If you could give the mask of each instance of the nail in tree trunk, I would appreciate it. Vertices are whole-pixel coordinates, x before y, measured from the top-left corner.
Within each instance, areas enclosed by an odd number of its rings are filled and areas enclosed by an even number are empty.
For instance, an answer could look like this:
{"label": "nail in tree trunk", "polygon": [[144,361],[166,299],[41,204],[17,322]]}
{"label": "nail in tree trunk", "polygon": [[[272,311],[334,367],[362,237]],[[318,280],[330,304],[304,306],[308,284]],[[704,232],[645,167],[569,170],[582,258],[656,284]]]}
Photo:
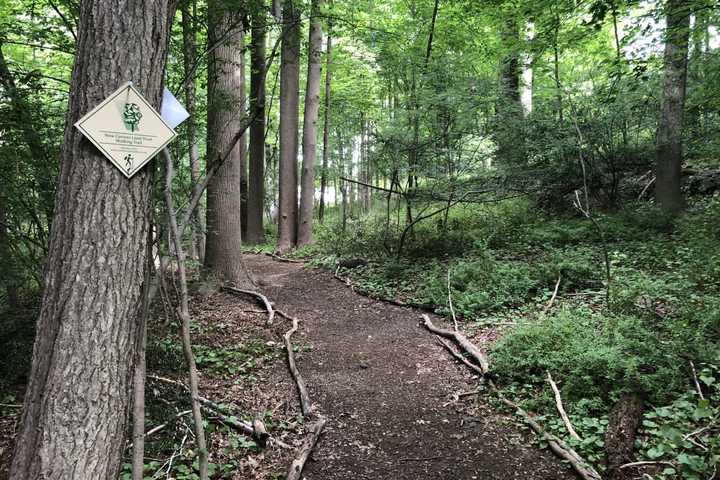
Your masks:
{"label": "nail in tree trunk", "polygon": [[118,2],[107,0],[83,0],[80,4],[79,31],[60,166],[55,212],[45,272],[45,289],[39,316],[30,377],[10,475],[11,480],[117,479],[124,449],[135,359],[141,331],[137,317],[145,271],[151,207],[152,164],[128,179],[72,125],[127,80],[131,80],[156,108],[160,107],[169,23],[173,8],[167,1],[139,2]]}
{"label": "nail in tree trunk", "polygon": [[208,72],[208,102],[207,153],[208,169],[231,148],[231,153],[207,185],[207,221],[206,248],[204,265],[206,274],[221,280],[247,286],[251,284],[248,274],[243,265],[241,251],[241,178],[242,160],[245,154],[244,136],[231,146],[245,116],[244,93],[244,78],[242,74],[243,54],[243,31],[240,11],[230,9],[222,0],[215,0],[208,3],[208,37],[210,45],[219,45],[210,53]]}
{"label": "nail in tree trunk", "polygon": [[282,253],[295,247],[297,242],[298,194],[297,156],[298,152],[299,79],[300,39],[300,13],[294,5],[292,0],[283,0],[283,36],[281,50],[280,95],[280,121],[279,130],[280,140],[278,237],[277,250]]}
{"label": "nail in tree trunk", "polygon": [[682,0],[669,0],[666,4],[666,33],[665,38],[663,98],[657,135],[655,198],[662,209],[667,213],[676,214],[683,210],[685,204],[681,189],[682,141],[683,113],[686,89],[688,48],[690,28],[690,12],[686,2]]}
{"label": "nail in tree trunk", "polygon": [[264,201],[265,190],[264,186],[265,178],[265,81],[265,57],[266,41],[265,16],[256,11],[252,17],[250,56],[251,60],[250,87],[250,113],[254,119],[250,127],[249,154],[249,173],[247,211],[247,229],[246,244],[264,244],[265,238],[263,223]]}
{"label": "nail in tree trunk", "polygon": [[[183,60],[185,80],[184,88],[186,109],[190,115],[185,122],[187,137],[190,168],[190,178],[194,189],[200,178],[200,162],[197,142],[196,105],[195,63],[197,62],[197,45],[195,25],[193,20],[196,10],[194,0],[185,2],[182,8],[181,16],[183,37]],[[191,230],[191,256],[203,262],[205,251],[204,216],[202,209],[198,208],[193,212]]]}
{"label": "nail in tree trunk", "polygon": [[[326,52],[326,64],[325,87],[324,112],[323,143],[323,154],[321,176],[321,185],[319,205],[319,220],[323,224],[325,209],[325,191],[327,187],[327,182],[329,158],[329,119],[331,100],[331,78],[332,48],[331,25],[329,23]],[[335,191],[335,196],[337,196],[337,191]]]}
{"label": "nail in tree trunk", "polygon": [[301,190],[297,246],[309,245],[312,241],[312,236],[315,184],[315,168],[317,148],[317,123],[319,114],[321,73],[322,35],[321,20],[319,16],[324,0],[312,0],[309,40],[308,67],[305,102],[303,129],[303,159],[301,181]]}

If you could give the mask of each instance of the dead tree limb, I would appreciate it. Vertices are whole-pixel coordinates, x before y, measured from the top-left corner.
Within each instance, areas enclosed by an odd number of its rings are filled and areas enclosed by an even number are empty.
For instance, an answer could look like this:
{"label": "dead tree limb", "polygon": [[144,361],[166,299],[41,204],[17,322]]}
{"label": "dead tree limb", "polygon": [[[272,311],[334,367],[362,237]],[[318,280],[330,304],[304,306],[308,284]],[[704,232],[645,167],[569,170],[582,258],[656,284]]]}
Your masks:
{"label": "dead tree limb", "polygon": [[515,403],[507,399],[491,380],[490,385],[500,400],[505,404],[515,410],[516,414],[522,418],[538,436],[545,440],[552,451],[561,458],[567,461],[583,480],[603,480],[598,472],[561,439],[545,431],[540,424],[536,421],[523,409]]}
{"label": "dead tree limb", "polygon": [[231,286],[226,285],[222,288],[227,291],[238,294],[243,294],[247,295],[252,296],[260,300],[264,305],[266,309],[268,314],[267,325],[272,325],[275,315],[275,311],[272,306],[271,303],[266,296],[256,291],[246,290],[236,288]]}
{"label": "dead tree limb", "polygon": [[556,383],[552,378],[550,373],[548,370],[547,375],[547,379],[554,393],[556,405],[559,414],[570,436],[577,440],[581,440],[579,436],[575,430],[564,408],[562,401],[561,395]]}
{"label": "dead tree limb", "polygon": [[306,417],[313,417],[315,412],[314,406],[310,399],[304,379],[297,368],[294,356],[293,347],[291,340],[291,336],[297,331],[299,323],[298,319],[287,314],[277,309],[278,314],[292,321],[292,328],[285,333],[283,337],[287,354],[288,366],[297,386],[300,399],[302,413]]}
{"label": "dead tree limb", "polygon": [[546,314],[552,307],[557,296],[562,277],[559,275],[555,286],[554,291],[548,303],[543,310],[543,314]]}
{"label": "dead tree limb", "polygon": [[463,356],[461,354],[456,352],[448,342],[438,335],[436,335],[437,342],[446,349],[459,361],[477,373],[482,377],[484,373],[482,369],[468,360]]}
{"label": "dead tree limb", "polygon": [[300,480],[303,468],[311,452],[318,440],[327,421],[324,416],[320,415],[316,421],[312,425],[312,429],[304,441],[302,446],[298,452],[298,454],[291,464],[286,477],[286,480]]}
{"label": "dead tree limb", "polygon": [[428,315],[424,314],[423,313],[424,325],[428,330],[437,335],[453,340],[478,363],[480,368],[485,375],[489,372],[489,363],[485,354],[481,351],[463,335],[459,332],[442,329],[434,326]]}
{"label": "dead tree limb", "polygon": [[453,305],[451,287],[451,282],[450,269],[448,266],[447,277],[448,304],[451,314],[453,321],[454,329],[457,333],[458,330],[458,324],[456,314]]}

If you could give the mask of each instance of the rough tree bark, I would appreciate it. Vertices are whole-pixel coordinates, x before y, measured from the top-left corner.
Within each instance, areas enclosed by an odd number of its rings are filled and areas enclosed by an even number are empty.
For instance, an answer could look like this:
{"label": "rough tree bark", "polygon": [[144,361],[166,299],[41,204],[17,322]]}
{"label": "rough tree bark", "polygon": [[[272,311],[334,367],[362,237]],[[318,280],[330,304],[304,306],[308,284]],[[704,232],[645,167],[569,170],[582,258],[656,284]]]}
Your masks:
{"label": "rough tree bark", "polygon": [[[193,186],[197,185],[200,178],[200,164],[197,140],[197,126],[195,117],[196,109],[196,89],[195,76],[193,72],[197,58],[197,45],[195,25],[193,19],[196,13],[196,4],[194,0],[187,0],[182,7],[183,56],[185,81],[184,89],[186,108],[190,115],[185,124],[187,135],[191,182]],[[204,215],[202,209],[196,209],[193,213],[191,231],[191,255],[200,261],[204,260],[205,248]]]}
{"label": "rough tree bark", "polygon": [[247,211],[247,229],[246,244],[262,244],[265,240],[263,221],[264,204],[265,160],[265,60],[266,39],[265,16],[259,12],[254,12],[252,17],[250,54],[251,60],[250,87],[250,111],[254,118],[250,128],[249,155],[249,173]]}
{"label": "rough tree bark", "polygon": [[145,168],[129,180],[102,155],[72,124],[126,81],[131,80],[155,107],[160,107],[167,41],[167,31],[174,8],[169,1],[137,2],[116,2],[108,0],[83,0],[80,4],[80,24],[56,198],[56,206],[45,273],[45,289],[39,316],[30,377],[10,475],[12,480],[43,479],[116,479],[120,468],[127,423],[136,350],[141,332],[136,315],[142,294],[150,219],[152,167]]}
{"label": "rough tree bark", "polygon": [[[323,152],[321,176],[320,198],[319,203],[319,220],[322,224],[324,220],[325,206],[325,191],[327,187],[327,182],[329,159],[329,117],[331,101],[331,76],[332,54],[332,42],[331,31],[332,25],[329,23],[328,30],[326,53],[325,97],[324,102],[324,116],[323,139]],[[335,197],[337,197],[337,192],[335,191]]]}
{"label": "rough tree bark", "polygon": [[244,135],[231,146],[245,117],[243,63],[243,33],[241,12],[232,11],[220,0],[215,0],[208,3],[208,38],[211,45],[221,42],[210,54],[208,73],[208,131],[207,149],[208,169],[212,168],[212,162],[221,157],[226,150],[232,148],[233,152],[225,161],[209,183],[207,190],[207,223],[206,248],[204,265],[206,274],[216,276],[219,280],[232,282],[240,286],[250,286],[252,282],[243,264],[241,252],[241,176],[242,160],[245,154],[245,144]]}
{"label": "rough tree bark", "polygon": [[321,21],[319,14],[323,4],[323,0],[312,0],[309,40],[308,67],[305,102],[303,129],[303,159],[301,181],[301,191],[297,243],[299,247],[312,243],[312,233],[315,186],[315,168],[317,148],[317,124],[319,113],[321,76],[322,32]]}
{"label": "rough tree bark", "polygon": [[663,98],[657,135],[655,198],[662,209],[667,213],[676,214],[684,209],[685,204],[681,189],[682,140],[683,115],[686,89],[688,48],[690,29],[690,12],[686,1],[680,0],[668,0],[665,5],[667,26],[664,56],[664,75]]}
{"label": "rough tree bark", "polygon": [[608,426],[605,435],[605,444],[607,468],[604,478],[608,480],[622,480],[626,478],[635,478],[631,471],[621,469],[620,466],[634,461],[634,449],[636,434],[642,420],[643,410],[643,401],[638,395],[630,394],[623,394],[611,412]]}
{"label": "rough tree bark", "polygon": [[291,249],[297,244],[298,191],[297,178],[298,131],[299,98],[300,21],[300,13],[293,4],[293,0],[283,0],[283,35],[281,51],[280,94],[280,121],[279,132],[280,140],[278,237],[277,250],[282,253]]}

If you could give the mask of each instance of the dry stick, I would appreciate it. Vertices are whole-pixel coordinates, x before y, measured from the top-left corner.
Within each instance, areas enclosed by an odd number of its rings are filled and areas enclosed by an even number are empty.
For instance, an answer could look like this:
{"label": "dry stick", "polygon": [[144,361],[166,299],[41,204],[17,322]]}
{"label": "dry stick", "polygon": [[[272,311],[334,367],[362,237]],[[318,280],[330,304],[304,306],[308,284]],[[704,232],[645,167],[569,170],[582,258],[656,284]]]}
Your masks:
{"label": "dry stick", "polygon": [[547,313],[553,305],[558,293],[560,284],[561,282],[561,275],[559,275],[551,298],[549,302],[543,310],[543,314]]}
{"label": "dry stick", "polygon": [[[142,435],[142,438],[145,439],[150,436],[162,430],[175,421],[181,417],[185,416],[192,413],[192,409],[179,412],[173,416],[171,420],[152,428]],[[126,448],[134,448],[135,442],[128,444]]]}
{"label": "dry stick", "polygon": [[292,321],[292,328],[285,333],[283,337],[286,350],[289,368],[297,386],[300,399],[302,413],[306,417],[314,417],[314,407],[310,399],[304,380],[296,366],[291,338],[292,335],[297,331],[299,322],[297,318],[290,316],[277,309],[278,314]]}
{"label": "dry stick", "polygon": [[290,263],[304,264],[305,262],[301,260],[290,259],[290,258],[283,257],[274,253],[265,252],[265,255],[269,256],[281,262]]}
{"label": "dry stick", "polygon": [[451,288],[450,268],[448,266],[447,276],[447,280],[448,302],[449,308],[451,313],[454,325],[454,328],[457,333],[458,330],[458,324],[455,311],[453,305],[452,299]]}
{"label": "dry stick", "polygon": [[434,326],[431,321],[428,315],[422,314],[424,321],[424,326],[431,332],[443,337],[453,340],[457,343],[472,357],[477,361],[483,374],[487,374],[489,370],[489,363],[485,354],[481,351],[463,335],[459,332],[442,329]]}
{"label": "dry stick", "polygon": [[501,401],[515,410],[516,414],[522,418],[538,436],[545,440],[552,451],[561,458],[569,462],[573,468],[583,480],[601,480],[599,473],[563,441],[559,438],[545,431],[540,424],[536,421],[523,409],[515,403],[507,399],[494,384],[491,380],[489,383],[495,393]]}
{"label": "dry stick", "polygon": [[317,421],[314,422],[312,426],[312,430],[305,439],[302,446],[299,451],[297,456],[290,465],[286,478],[286,480],[299,480],[301,477],[302,471],[307,460],[311,452],[318,440],[327,420],[324,416],[319,415]]}
{"label": "dry stick", "polygon": [[468,360],[463,356],[455,351],[449,343],[441,338],[438,334],[436,336],[437,341],[445,348],[458,360],[473,370],[481,376],[485,375],[484,374],[483,370],[479,367]]}
{"label": "dry stick", "polygon": [[570,436],[577,440],[581,440],[579,436],[575,430],[563,406],[560,392],[556,384],[552,378],[550,373],[548,370],[547,375],[547,379],[554,393],[556,403],[556,407],[561,418]]}
{"label": "dry stick", "polygon": [[260,293],[255,291],[240,289],[226,285],[223,288],[228,291],[239,294],[244,294],[256,297],[262,301],[266,309],[268,314],[268,318],[266,322],[267,325],[272,325],[275,315],[275,311],[267,297]]}
{"label": "dry stick", "polygon": [[634,467],[650,466],[657,465],[666,465],[670,466],[675,467],[674,463],[667,461],[639,461],[637,462],[633,462],[622,465],[618,468],[622,469]]}
{"label": "dry stick", "polygon": [[688,362],[690,365],[693,377],[694,384],[698,393],[699,397],[704,400],[704,396],[701,389],[696,372],[696,370],[693,361]]}
{"label": "dry stick", "polygon": [[208,480],[208,454],[200,403],[197,399],[199,395],[198,374],[194,355],[191,347],[189,301],[185,268],[185,254],[182,242],[182,235],[179,229],[172,196],[173,162],[168,150],[164,148],[163,152],[166,159],[166,171],[165,198],[171,232],[169,234],[175,249],[180,285],[180,305],[179,312],[181,320],[181,335],[184,354],[188,368],[190,386],[189,386],[197,446],[199,455],[199,472],[201,480]]}

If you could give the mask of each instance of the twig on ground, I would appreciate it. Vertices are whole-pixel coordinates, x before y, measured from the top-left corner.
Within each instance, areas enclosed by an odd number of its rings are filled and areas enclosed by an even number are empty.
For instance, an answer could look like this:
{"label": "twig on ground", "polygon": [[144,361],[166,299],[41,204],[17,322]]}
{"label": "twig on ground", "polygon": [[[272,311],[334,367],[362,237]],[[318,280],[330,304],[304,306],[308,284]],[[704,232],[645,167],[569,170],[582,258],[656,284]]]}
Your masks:
{"label": "twig on ground", "polygon": [[555,399],[556,407],[561,418],[570,436],[577,440],[581,440],[579,436],[575,430],[563,406],[561,395],[559,389],[554,381],[551,376],[550,372],[548,370],[547,375],[547,379],[554,393]]}
{"label": "twig on ground", "polygon": [[462,334],[456,331],[452,331],[439,328],[433,325],[428,315],[424,314],[423,313],[424,325],[428,330],[437,335],[453,340],[461,346],[463,350],[477,361],[484,375],[489,372],[489,363],[484,353],[482,352]]}
{"label": "twig on ground", "polygon": [[561,458],[569,462],[573,468],[583,480],[601,480],[600,474],[561,439],[545,431],[540,424],[536,421],[523,409],[520,406],[506,398],[494,384],[491,380],[489,384],[501,401],[515,410],[516,414],[522,418],[538,436],[545,440],[552,451]]}
{"label": "twig on ground", "polygon": [[694,384],[695,386],[700,399],[704,399],[704,394],[703,396],[702,390],[699,383],[695,367],[693,361],[689,362],[691,368]]}
{"label": "twig on ground", "polygon": [[[169,425],[184,416],[191,414],[193,410],[186,410],[176,413],[171,419],[164,423],[156,426],[147,431],[143,436],[145,439],[154,434],[164,429]],[[130,442],[126,447],[126,449],[130,449],[134,446],[134,442]]]}
{"label": "twig on ground", "polygon": [[660,465],[675,466],[675,464],[671,462],[667,461],[636,461],[638,462],[633,462],[622,465],[618,468],[623,469],[637,467],[651,466]]}
{"label": "twig on ground", "polygon": [[317,442],[322,431],[325,426],[327,420],[323,415],[318,415],[318,419],[313,423],[311,431],[305,439],[302,446],[298,452],[298,454],[289,467],[286,480],[299,480],[301,477],[302,471],[307,460],[312,450]]}
{"label": "twig on ground", "polygon": [[265,252],[265,255],[269,256],[281,262],[289,263],[304,264],[305,262],[301,260],[297,260],[284,257],[281,256],[275,253]]}
{"label": "twig on ground", "polygon": [[560,284],[561,282],[561,275],[559,275],[551,298],[548,303],[543,310],[543,314],[546,314],[550,309],[553,305],[558,293]]}
{"label": "twig on ground", "polygon": [[458,332],[458,324],[455,311],[453,306],[451,288],[450,268],[448,266],[447,277],[447,282],[448,300],[448,304],[452,317],[455,331]]}
{"label": "twig on ground", "polygon": [[270,302],[267,297],[259,292],[250,290],[239,289],[228,285],[226,285],[222,288],[227,291],[238,294],[243,294],[247,295],[252,296],[262,301],[266,309],[268,314],[267,325],[272,325],[275,316],[275,312]]}
{"label": "twig on ground", "polygon": [[477,373],[482,377],[484,374],[483,370],[479,367],[471,362],[466,358],[459,353],[456,352],[448,342],[443,339],[438,335],[435,335],[437,340],[439,344],[445,348],[459,361],[464,364]]}
{"label": "twig on ground", "polygon": [[292,335],[297,331],[299,323],[298,319],[287,314],[277,309],[278,314],[292,321],[292,328],[286,332],[283,336],[287,354],[288,366],[297,386],[301,405],[301,409],[304,416],[309,417],[314,416],[314,407],[311,401],[303,378],[296,366],[291,338]]}

